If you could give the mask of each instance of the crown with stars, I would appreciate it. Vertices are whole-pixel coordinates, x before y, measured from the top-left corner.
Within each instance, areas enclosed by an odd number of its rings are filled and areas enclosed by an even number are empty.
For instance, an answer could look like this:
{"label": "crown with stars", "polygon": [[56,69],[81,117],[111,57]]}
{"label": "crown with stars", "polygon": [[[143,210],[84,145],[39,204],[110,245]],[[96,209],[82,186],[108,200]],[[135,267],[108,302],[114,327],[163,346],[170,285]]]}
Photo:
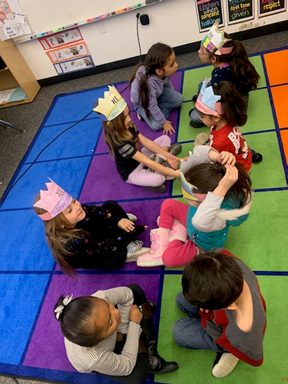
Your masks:
{"label": "crown with stars", "polygon": [[32,206],[44,209],[46,212],[43,214],[37,214],[42,220],[47,221],[52,219],[59,214],[69,206],[72,200],[72,196],[70,195],[49,178],[50,182],[46,183],[47,190],[40,190],[40,199]]}
{"label": "crown with stars", "polygon": [[220,31],[218,28],[219,26],[219,22],[220,21],[216,20],[213,25],[210,29],[205,37],[202,41],[202,43],[203,47],[211,53],[215,55],[220,56],[224,54],[228,54],[232,52],[233,48],[233,46],[229,47],[223,47],[223,46],[227,41],[231,41],[231,39],[228,39],[224,37],[224,31]]}
{"label": "crown with stars", "polygon": [[215,95],[213,91],[213,87],[211,86],[205,87],[205,81],[203,81],[202,84],[195,106],[199,111],[206,115],[210,115],[215,116],[221,115],[223,113],[222,108],[221,101],[220,103],[221,96],[219,95]]}
{"label": "crown with stars", "polygon": [[113,85],[108,85],[109,91],[104,92],[104,98],[99,98],[98,101],[98,105],[93,110],[105,116],[108,122],[112,120],[118,116],[123,112],[127,105],[126,101],[122,97],[117,90]]}

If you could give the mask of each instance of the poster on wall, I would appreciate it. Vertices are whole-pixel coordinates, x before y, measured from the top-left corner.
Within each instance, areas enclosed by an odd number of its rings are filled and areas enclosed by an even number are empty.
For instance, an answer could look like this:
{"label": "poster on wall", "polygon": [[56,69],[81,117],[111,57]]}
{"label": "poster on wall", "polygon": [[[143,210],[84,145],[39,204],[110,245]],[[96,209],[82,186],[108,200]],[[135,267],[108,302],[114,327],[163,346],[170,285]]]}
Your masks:
{"label": "poster on wall", "polygon": [[224,25],[223,18],[222,5],[222,1],[220,0],[194,0],[196,1],[197,13],[199,24],[199,30],[200,32],[204,31],[209,30],[216,20],[220,21],[219,22],[219,26],[223,26]]}
{"label": "poster on wall", "polygon": [[287,7],[287,3],[286,0],[259,0],[259,17],[262,17],[269,16],[269,15],[285,11]]}
{"label": "poster on wall", "polygon": [[65,74],[69,72],[73,72],[85,69],[91,68],[95,66],[91,56],[90,55],[83,57],[72,60],[61,62],[53,65],[58,75]]}
{"label": "poster on wall", "polygon": [[2,41],[13,38],[23,35],[31,33],[31,30],[28,24],[26,16],[19,4],[17,0],[0,0],[0,38]]}
{"label": "poster on wall", "polygon": [[45,50],[58,47],[63,45],[82,40],[83,38],[78,27],[73,29],[53,34],[45,37],[39,38],[39,41],[44,49]]}
{"label": "poster on wall", "polygon": [[66,45],[57,49],[52,49],[46,52],[51,62],[54,63],[63,61],[71,59],[78,57],[85,56],[89,53],[88,52],[85,42],[82,41],[77,44],[67,45]]}
{"label": "poster on wall", "polygon": [[253,0],[227,0],[227,5],[228,25],[254,19],[254,5]]}

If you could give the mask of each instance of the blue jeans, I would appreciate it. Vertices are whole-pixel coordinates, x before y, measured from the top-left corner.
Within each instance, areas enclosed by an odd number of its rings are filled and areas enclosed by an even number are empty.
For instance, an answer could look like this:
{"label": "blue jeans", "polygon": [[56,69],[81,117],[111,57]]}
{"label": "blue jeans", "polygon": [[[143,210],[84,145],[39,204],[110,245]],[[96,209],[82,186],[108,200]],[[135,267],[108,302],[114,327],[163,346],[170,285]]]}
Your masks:
{"label": "blue jeans", "polygon": [[[176,108],[182,105],[184,99],[183,95],[171,88],[164,87],[163,92],[159,98],[157,99],[158,105],[166,120],[168,119],[169,114],[173,108]],[[158,122],[157,122],[151,115],[149,119],[146,114],[145,110],[141,104],[134,104],[135,109],[138,114],[143,118],[152,130],[157,131],[161,130],[164,126]]]}
{"label": "blue jeans", "polygon": [[191,305],[188,302],[185,298],[181,291],[176,298],[176,303],[180,310],[190,317],[180,319],[174,323],[173,329],[173,333],[175,341],[180,347],[196,350],[201,349],[209,350],[221,353],[227,352],[225,349],[215,343],[213,339],[205,330],[201,324],[201,317],[199,314],[199,308]]}

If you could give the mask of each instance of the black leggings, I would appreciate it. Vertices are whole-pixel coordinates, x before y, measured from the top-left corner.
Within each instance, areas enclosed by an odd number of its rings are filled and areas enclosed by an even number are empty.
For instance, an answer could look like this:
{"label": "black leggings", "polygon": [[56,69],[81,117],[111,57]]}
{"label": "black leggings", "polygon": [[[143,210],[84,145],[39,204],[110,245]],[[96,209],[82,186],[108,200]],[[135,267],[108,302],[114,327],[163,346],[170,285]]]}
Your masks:
{"label": "black leggings", "polygon": [[[102,375],[107,377],[116,382],[126,384],[140,384],[145,382],[149,374],[149,370],[150,368],[147,353],[138,353],[137,360],[134,368],[130,375],[126,376],[118,376]],[[145,293],[140,286],[134,284],[127,286],[133,291],[134,301],[133,303],[139,306],[140,305],[147,301]],[[118,348],[113,352],[121,353]]]}

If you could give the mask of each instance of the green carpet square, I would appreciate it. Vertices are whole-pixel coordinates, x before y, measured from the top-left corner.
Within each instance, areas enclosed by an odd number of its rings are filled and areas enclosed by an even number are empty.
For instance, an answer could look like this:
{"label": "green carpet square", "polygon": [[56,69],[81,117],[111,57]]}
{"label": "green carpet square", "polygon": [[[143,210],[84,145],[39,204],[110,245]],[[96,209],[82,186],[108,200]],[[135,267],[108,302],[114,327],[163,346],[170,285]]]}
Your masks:
{"label": "green carpet square", "polygon": [[267,89],[262,89],[250,92],[249,97],[249,101],[247,113],[248,119],[245,125],[240,128],[242,133],[268,130],[275,129],[275,125],[272,113],[271,106]]}
{"label": "green carpet square", "polygon": [[259,134],[244,135],[249,147],[262,154],[263,156],[263,161],[257,164],[253,164],[250,172],[250,176],[252,180],[252,189],[274,188],[285,187],[287,186],[286,181],[284,170],[277,138],[276,132],[266,132]]}
{"label": "green carpet square", "polygon": [[260,82],[259,80],[258,88],[266,87],[267,86],[266,79],[264,72],[262,60],[261,55],[257,55],[255,56],[249,57],[250,62],[252,63],[260,77]]}
{"label": "green carpet square", "polygon": [[[229,384],[253,384],[258,383],[264,384],[279,383],[285,380],[288,376],[287,369],[287,364],[283,362],[287,357],[288,350],[287,343],[283,342],[283,338],[288,333],[288,325],[285,313],[282,309],[287,307],[288,301],[286,293],[288,289],[288,278],[276,276],[259,276],[259,282],[262,293],[266,301],[267,309],[268,324],[264,342],[264,362],[262,366],[256,368],[240,361],[232,373],[225,378],[221,379],[221,382]],[[181,290],[181,275],[166,275],[164,279],[164,287],[162,299],[162,306],[159,331],[158,346],[159,353],[165,356],[165,360],[176,360],[180,366],[179,370],[170,374],[155,376],[155,382],[175,384],[183,384],[200,383],[211,384],[217,382],[211,373],[215,356],[216,354],[210,351],[195,351],[181,348],[177,346],[173,339],[172,329],[175,321],[185,316],[176,306],[175,301],[175,297]],[[278,327],[281,323],[281,329]]]}
{"label": "green carpet square", "polygon": [[194,128],[190,126],[190,121],[189,112],[193,107],[194,109],[194,104],[191,100],[191,102],[187,102],[182,104],[180,112],[179,128],[177,142],[182,142],[194,140],[199,133],[204,132],[208,134],[210,133],[210,128],[206,127],[198,128]]}
{"label": "green carpet square", "polygon": [[198,89],[199,83],[205,79],[206,78],[211,78],[211,73],[213,69],[213,65],[207,65],[209,66],[205,66],[197,68],[187,70],[184,72],[183,89],[182,93],[184,97],[184,101],[191,100],[192,100],[193,95],[199,94],[198,93]]}
{"label": "green carpet square", "polygon": [[253,270],[278,271],[288,271],[288,263],[287,253],[288,245],[287,227],[288,207],[287,203],[288,195],[288,191],[275,191],[271,192],[262,192],[254,193],[252,206],[249,217],[245,223],[238,227],[230,227],[229,233],[225,248],[247,263]]}

